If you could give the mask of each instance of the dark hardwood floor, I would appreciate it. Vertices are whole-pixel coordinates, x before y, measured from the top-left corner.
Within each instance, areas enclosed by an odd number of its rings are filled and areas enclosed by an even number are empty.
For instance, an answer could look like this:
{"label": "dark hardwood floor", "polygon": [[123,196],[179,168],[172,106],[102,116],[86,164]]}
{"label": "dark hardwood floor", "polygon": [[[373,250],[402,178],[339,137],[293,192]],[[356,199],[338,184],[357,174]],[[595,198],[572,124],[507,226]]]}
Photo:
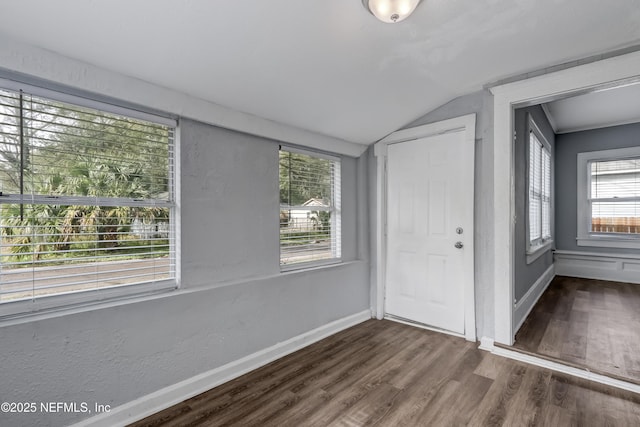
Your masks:
{"label": "dark hardwood floor", "polygon": [[566,362],[614,377],[640,384],[640,285],[614,282],[558,276],[554,279],[540,299],[523,325],[516,335],[514,347],[523,350]]}
{"label": "dark hardwood floor", "polygon": [[145,426],[408,426],[640,426],[640,396],[496,356],[477,349],[476,343],[394,322],[371,320],[332,336],[250,373],[133,424],[138,427]]}

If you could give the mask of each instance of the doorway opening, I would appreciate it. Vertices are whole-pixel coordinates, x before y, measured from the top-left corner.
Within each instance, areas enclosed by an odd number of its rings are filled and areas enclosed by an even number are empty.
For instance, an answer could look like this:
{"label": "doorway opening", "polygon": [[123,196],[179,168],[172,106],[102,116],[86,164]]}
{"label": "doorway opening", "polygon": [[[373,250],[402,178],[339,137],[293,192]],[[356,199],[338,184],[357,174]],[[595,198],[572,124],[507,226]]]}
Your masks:
{"label": "doorway opening", "polygon": [[[530,311],[535,312],[534,305],[554,276],[573,276],[577,270],[594,269],[594,247],[569,248],[561,242],[560,234],[570,231],[573,235],[574,245],[579,243],[577,225],[568,225],[564,219],[555,218],[554,239],[555,255],[545,255],[548,268],[534,273],[538,283],[535,291],[527,293],[531,289],[530,282],[522,289],[522,283],[517,270],[515,255],[523,241],[517,234],[522,217],[518,215],[517,204],[518,194],[516,148],[513,138],[518,109],[547,104],[562,100],[577,99],[581,95],[610,92],[614,88],[637,86],[640,81],[640,54],[636,52],[536,77],[492,88],[494,96],[494,140],[495,268],[494,272],[495,324],[495,342],[512,347],[517,332]],[[600,256],[599,262],[609,265],[624,265],[626,261],[616,258],[622,252],[633,265],[640,251],[627,248]],[[565,193],[556,182],[554,199],[558,201]],[[580,299],[573,298],[573,304],[581,304]],[[578,170],[573,169],[574,182]],[[575,215],[578,203],[573,202]],[[582,252],[590,252],[585,259]],[[527,304],[521,303],[525,298],[529,299]],[[579,291],[586,292],[585,284]],[[556,207],[553,212],[557,214],[560,208]],[[577,192],[574,186],[573,195]]]}

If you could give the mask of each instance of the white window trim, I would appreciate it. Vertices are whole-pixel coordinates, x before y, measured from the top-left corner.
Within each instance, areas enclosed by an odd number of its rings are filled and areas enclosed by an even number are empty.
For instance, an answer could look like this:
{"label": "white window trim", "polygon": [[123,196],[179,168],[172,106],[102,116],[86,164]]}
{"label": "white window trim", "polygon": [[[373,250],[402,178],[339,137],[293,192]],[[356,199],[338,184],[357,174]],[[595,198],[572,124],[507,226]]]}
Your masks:
{"label": "white window trim", "polygon": [[[180,218],[180,129],[178,120],[158,115],[115,105],[91,99],[90,94],[86,97],[79,96],[22,83],[0,77],[0,87],[13,91],[25,90],[30,94],[61,102],[68,103],[173,127],[173,174],[168,178],[173,181],[172,185],[174,198],[170,216],[170,227],[173,233],[175,265],[175,278],[171,279],[127,285],[110,286],[105,288],[73,291],[34,298],[7,302],[0,304],[0,326],[13,323],[18,319],[22,321],[37,320],[40,316],[51,314],[62,315],[74,313],[79,309],[96,309],[120,301],[138,301],[155,296],[159,293],[169,292],[179,288],[181,281]],[[68,201],[82,203],[96,201],[96,198],[64,197]],[[7,196],[3,198],[3,202],[24,202],[27,196]],[[41,196],[28,196],[29,200],[43,201]],[[131,206],[140,205],[135,201],[125,202],[121,200],[125,204]],[[157,201],[158,206],[171,204],[163,201]]]}
{"label": "white window trim", "polygon": [[588,199],[590,180],[589,167],[588,169],[589,162],[596,160],[600,161],[613,160],[635,157],[640,157],[640,146],[633,147],[578,153],[577,158],[577,236],[576,240],[578,246],[640,249],[640,236],[614,235],[615,234],[593,233],[590,232],[590,213],[591,211]]}
{"label": "white window trim", "polygon": [[177,120],[173,118],[163,116],[153,113],[149,113],[128,107],[124,107],[78,95],[69,94],[55,90],[2,78],[0,78],[0,87],[17,92],[21,90],[33,95],[60,102],[102,111],[115,114],[164,125],[171,127],[177,127]]}
{"label": "white window trim", "polygon": [[[526,167],[526,196],[525,200],[526,224],[525,223],[527,237],[526,240],[526,263],[531,264],[549,250],[553,248],[554,238],[554,172],[554,157],[550,144],[533,119],[532,115],[528,113],[528,127],[526,131],[526,140],[527,144],[526,149],[527,156]],[[537,244],[531,244],[530,233],[529,202],[529,185],[530,145],[531,141],[529,135],[532,131],[543,146],[543,149],[549,153],[550,157],[550,210],[549,214],[550,228],[550,237],[545,240],[542,236]]]}
{"label": "white window trim", "polygon": [[309,269],[313,269],[319,267],[340,264],[344,263],[341,258],[331,258],[329,259],[321,260],[304,262],[285,264],[280,264],[280,270],[282,273]]}
{"label": "white window trim", "polygon": [[[280,236],[278,240],[278,246],[280,269],[282,273],[301,270],[312,269],[323,266],[339,264],[343,263],[342,254],[342,243],[341,214],[342,162],[339,156],[302,149],[286,145],[280,145],[280,150],[291,152],[328,160],[335,162],[339,165],[334,172],[334,187],[332,190],[334,198],[334,207],[329,209],[317,207],[308,210],[320,210],[332,212],[331,218],[332,240],[332,245],[331,250],[333,255],[331,258],[297,263],[282,264],[280,260],[280,253],[281,249]],[[280,206],[279,209],[284,209],[286,206]]]}
{"label": "white window trim", "polygon": [[65,312],[85,306],[93,306],[97,309],[104,303],[109,303],[115,300],[122,299],[138,298],[144,296],[154,295],[161,292],[172,291],[178,288],[177,282],[171,279],[155,282],[143,283],[132,285],[113,286],[101,289],[76,291],[36,298],[35,300],[22,300],[4,303],[0,313],[0,325],[6,321],[10,321],[17,318],[32,317],[37,315],[60,311]]}

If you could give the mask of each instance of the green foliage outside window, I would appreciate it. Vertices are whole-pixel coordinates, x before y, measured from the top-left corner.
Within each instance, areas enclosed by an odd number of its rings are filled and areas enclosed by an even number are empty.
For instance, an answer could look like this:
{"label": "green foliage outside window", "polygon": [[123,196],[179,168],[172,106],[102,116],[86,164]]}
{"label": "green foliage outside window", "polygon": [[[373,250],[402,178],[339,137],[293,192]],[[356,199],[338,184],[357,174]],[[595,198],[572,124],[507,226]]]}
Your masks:
{"label": "green foliage outside window", "polygon": [[[119,248],[118,254],[124,253],[127,247],[133,255],[149,252],[146,246],[152,245],[157,250],[168,252],[167,236],[162,231],[149,238],[136,240],[130,229],[135,224],[169,224],[169,209],[165,207],[128,206],[120,200],[154,200],[169,201],[169,143],[172,130],[164,126],[38,98],[0,91],[0,189],[3,195],[24,195],[26,202],[32,196],[42,196],[37,203],[0,203],[0,223],[3,241],[3,259],[19,265],[19,261],[46,259],[82,258],[83,252],[99,250],[106,254],[113,249]],[[85,201],[90,197],[103,200],[100,204],[68,204],[73,196]],[[105,206],[104,199],[114,198],[113,206]],[[64,199],[60,205],[55,203],[57,198]]]}

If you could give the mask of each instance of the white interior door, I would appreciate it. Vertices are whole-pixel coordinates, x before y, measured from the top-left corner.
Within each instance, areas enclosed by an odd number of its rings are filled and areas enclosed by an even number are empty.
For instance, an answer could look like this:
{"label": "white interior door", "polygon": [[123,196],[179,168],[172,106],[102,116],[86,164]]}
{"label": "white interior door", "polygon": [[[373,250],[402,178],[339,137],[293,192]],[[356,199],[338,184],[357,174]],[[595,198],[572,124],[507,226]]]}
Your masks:
{"label": "white interior door", "polygon": [[387,150],[387,240],[385,310],[387,314],[460,334],[465,334],[465,288],[470,288],[464,280],[473,280],[473,196],[473,146],[466,145],[464,130],[389,145]]}

